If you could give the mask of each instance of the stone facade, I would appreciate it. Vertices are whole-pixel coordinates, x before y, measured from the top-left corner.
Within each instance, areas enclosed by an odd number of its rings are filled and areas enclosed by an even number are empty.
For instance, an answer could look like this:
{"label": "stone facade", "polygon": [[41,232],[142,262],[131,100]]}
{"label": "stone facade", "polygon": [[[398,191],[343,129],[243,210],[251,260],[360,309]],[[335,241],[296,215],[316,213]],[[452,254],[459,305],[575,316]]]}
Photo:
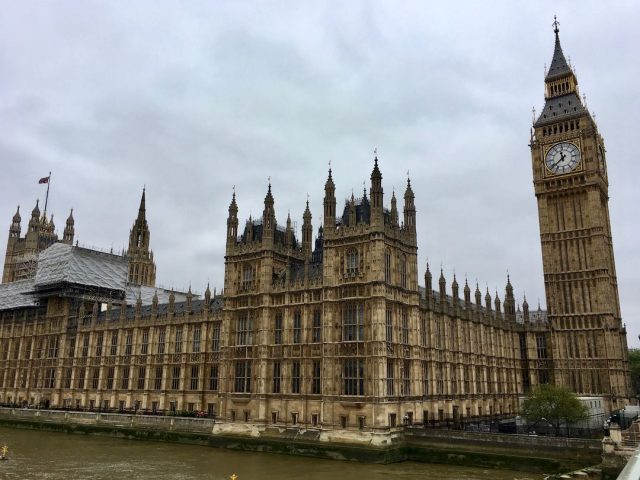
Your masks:
{"label": "stone facade", "polygon": [[[323,222],[314,241],[310,208],[304,211],[301,242],[288,219],[283,227],[277,223],[274,197],[269,184],[261,217],[240,225],[235,192],[228,208],[224,292],[212,295],[208,287],[202,300],[189,292],[177,301],[173,291],[165,303],[142,294],[156,281],[143,195],[127,253],[122,258],[127,283],[45,282],[47,265],[37,265],[35,279],[0,285],[0,402],[93,408],[168,410],[203,410],[226,422],[384,431],[409,423],[460,421],[516,414],[520,397],[533,386],[552,382],[571,385],[577,393],[602,396],[610,408],[626,402],[629,386],[625,330],[621,327],[607,207],[607,189],[602,140],[585,108],[563,118],[561,128],[553,115],[564,98],[556,89],[575,89],[575,76],[557,67],[558,39],[550,76],[547,80],[547,105],[531,136],[535,188],[539,207],[548,312],[530,312],[525,298],[520,312],[508,277],[503,301],[465,283],[461,291],[455,275],[449,287],[441,271],[435,290],[428,264],[420,287],[417,261],[416,212],[411,181],[407,182],[401,216],[394,193],[385,208],[382,175],[375,157],[369,191],[347,200],[339,213],[331,169],[325,184]],[[559,173],[558,166],[573,150],[552,149],[560,142],[571,142],[581,150],[583,161]],[[97,264],[120,261],[72,248],[69,258],[79,255]],[[130,284],[141,286],[135,302],[126,303]],[[8,247],[5,273],[15,263]],[[15,218],[10,230],[10,246],[16,230]]]}

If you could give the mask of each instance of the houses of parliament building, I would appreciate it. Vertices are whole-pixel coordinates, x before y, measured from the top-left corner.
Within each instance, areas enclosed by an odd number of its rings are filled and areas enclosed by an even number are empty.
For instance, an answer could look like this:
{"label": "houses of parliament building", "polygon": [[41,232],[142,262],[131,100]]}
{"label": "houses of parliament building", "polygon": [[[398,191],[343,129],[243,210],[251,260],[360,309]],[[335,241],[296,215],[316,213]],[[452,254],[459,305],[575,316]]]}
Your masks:
{"label": "houses of parliament building", "polygon": [[530,142],[534,189],[538,206],[547,311],[531,310],[524,298],[519,309],[509,277],[502,299],[467,283],[418,266],[414,188],[419,192],[419,182],[408,180],[402,199],[386,201],[377,157],[373,161],[369,191],[339,207],[331,169],[324,185],[323,222],[314,233],[308,202],[299,238],[289,217],[284,225],[277,222],[275,201],[269,184],[261,217],[240,222],[235,191],[228,210],[224,282],[224,290],[199,296],[157,288],[144,191],[126,252],[119,255],[74,246],[74,218],[69,215],[62,239],[58,238],[52,221],[35,206],[23,238],[19,210],[10,225],[0,295],[0,403],[74,408],[167,411],[203,410],[233,428],[254,428],[269,424],[336,430],[388,431],[403,424],[516,415],[521,397],[540,384],[564,385],[581,396],[601,397],[609,409],[623,406],[631,398],[626,335],[620,312],[608,206],[608,186],[604,140],[579,95],[577,77],[563,54],[556,25],[554,55],[545,79],[545,106],[533,125]]}

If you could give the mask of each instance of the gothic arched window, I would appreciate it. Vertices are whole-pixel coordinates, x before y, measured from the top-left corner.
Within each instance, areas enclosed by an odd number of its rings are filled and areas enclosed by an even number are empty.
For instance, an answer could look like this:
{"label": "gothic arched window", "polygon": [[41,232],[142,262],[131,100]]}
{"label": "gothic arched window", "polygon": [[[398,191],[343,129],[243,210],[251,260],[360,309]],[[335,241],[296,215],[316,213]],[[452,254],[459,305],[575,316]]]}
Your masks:
{"label": "gothic arched window", "polygon": [[400,266],[399,264],[400,272],[400,285],[403,289],[407,287],[407,266],[406,255],[402,254],[400,257]]}
{"label": "gothic arched window", "polygon": [[384,266],[385,282],[387,283],[391,283],[391,254],[389,249],[385,250]]}
{"label": "gothic arched window", "polygon": [[359,256],[358,251],[354,248],[347,250],[347,274],[352,275],[356,275],[359,270]]}

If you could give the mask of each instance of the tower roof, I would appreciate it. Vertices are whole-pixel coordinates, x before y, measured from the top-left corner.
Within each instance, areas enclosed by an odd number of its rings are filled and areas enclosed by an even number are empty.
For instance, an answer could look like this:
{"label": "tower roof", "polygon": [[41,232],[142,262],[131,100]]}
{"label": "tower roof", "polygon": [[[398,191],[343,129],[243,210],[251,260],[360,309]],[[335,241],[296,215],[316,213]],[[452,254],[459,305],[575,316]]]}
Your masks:
{"label": "tower roof", "polygon": [[559,23],[554,15],[554,24],[553,22],[555,37],[555,44],[553,58],[546,76],[544,80],[549,81],[573,73],[563,53],[559,38],[559,29],[558,27]]}

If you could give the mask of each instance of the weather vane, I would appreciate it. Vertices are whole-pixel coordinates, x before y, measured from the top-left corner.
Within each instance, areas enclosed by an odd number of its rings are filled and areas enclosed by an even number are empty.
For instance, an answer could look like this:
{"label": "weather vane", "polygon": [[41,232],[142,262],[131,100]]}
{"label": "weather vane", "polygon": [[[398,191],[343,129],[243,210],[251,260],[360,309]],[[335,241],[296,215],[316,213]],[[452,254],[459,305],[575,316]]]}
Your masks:
{"label": "weather vane", "polygon": [[554,16],[554,21],[552,25],[554,28],[554,32],[557,34],[559,32],[559,28],[560,22],[557,21],[557,18],[555,14]]}

